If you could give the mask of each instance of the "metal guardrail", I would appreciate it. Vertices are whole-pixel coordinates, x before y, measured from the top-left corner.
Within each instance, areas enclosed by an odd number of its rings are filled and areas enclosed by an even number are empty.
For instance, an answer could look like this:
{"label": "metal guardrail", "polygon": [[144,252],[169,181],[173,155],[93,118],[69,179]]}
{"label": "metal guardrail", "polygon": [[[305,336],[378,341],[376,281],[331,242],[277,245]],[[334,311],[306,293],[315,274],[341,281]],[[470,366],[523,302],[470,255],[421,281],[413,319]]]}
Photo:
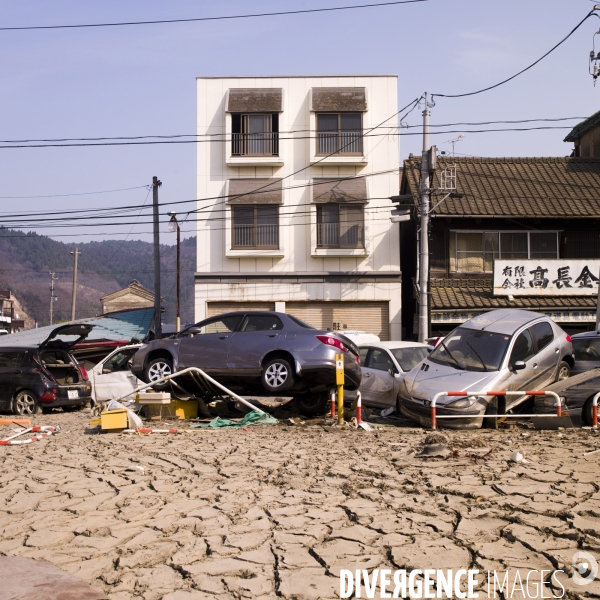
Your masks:
{"label": "metal guardrail", "polygon": [[265,412],[230,390],[208,375],[200,369],[195,367],[190,367],[177,372],[169,376],[165,376],[158,380],[148,384],[139,387],[134,390],[114,400],[118,402],[128,397],[161,383],[168,381],[185,374],[190,373],[200,376],[213,385],[225,392],[226,394],[242,403],[251,409],[260,413],[264,413]]}
{"label": "metal guardrail", "polygon": [[[472,417],[472,415],[437,415],[436,410],[436,404],[438,399],[443,396],[456,397],[501,396],[499,397],[512,396],[553,396],[556,401],[556,415],[542,415],[549,416],[562,417],[562,410],[560,398],[557,393],[551,391],[531,390],[529,391],[487,391],[465,392],[448,391],[436,393],[431,401],[431,413],[432,429],[437,429],[437,419],[448,419],[459,418],[463,419]],[[482,418],[507,418],[505,413],[500,415],[482,415]],[[538,414],[518,414],[519,417],[536,417],[543,416]],[[596,405],[600,393],[595,396]],[[596,416],[597,414],[597,405],[596,407]]]}

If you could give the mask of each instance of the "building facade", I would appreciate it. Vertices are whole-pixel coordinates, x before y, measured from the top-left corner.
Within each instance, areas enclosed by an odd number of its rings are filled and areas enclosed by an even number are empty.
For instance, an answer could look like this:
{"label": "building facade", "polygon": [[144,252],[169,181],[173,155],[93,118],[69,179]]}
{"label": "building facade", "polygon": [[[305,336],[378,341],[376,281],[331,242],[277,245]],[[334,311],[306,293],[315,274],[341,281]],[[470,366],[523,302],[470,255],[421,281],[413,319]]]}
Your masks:
{"label": "building facade", "polygon": [[154,308],[154,294],[142,286],[138,281],[134,279],[125,288],[104,296],[100,300],[102,307],[102,314],[131,309],[150,308]]}
{"label": "building facade", "polygon": [[[600,158],[455,158],[439,156],[432,180],[432,215],[430,233],[430,283],[431,335],[444,335],[469,318],[487,311],[500,308],[527,309],[547,314],[570,333],[588,330],[595,325],[600,263]],[[408,336],[417,334],[414,322],[420,290],[416,289],[417,265],[417,218],[421,173],[421,157],[410,156],[404,163],[401,193],[414,195],[413,220],[402,224],[403,312]],[[449,181],[456,181],[455,189],[444,189]]]}
{"label": "building facade", "polygon": [[366,330],[386,339],[401,339],[401,281],[398,224],[390,224],[390,197],[398,192],[399,148],[397,127],[397,76],[198,78],[197,231],[197,271],[195,275],[196,321],[228,310],[245,309],[276,310],[292,314],[317,327],[335,330]]}

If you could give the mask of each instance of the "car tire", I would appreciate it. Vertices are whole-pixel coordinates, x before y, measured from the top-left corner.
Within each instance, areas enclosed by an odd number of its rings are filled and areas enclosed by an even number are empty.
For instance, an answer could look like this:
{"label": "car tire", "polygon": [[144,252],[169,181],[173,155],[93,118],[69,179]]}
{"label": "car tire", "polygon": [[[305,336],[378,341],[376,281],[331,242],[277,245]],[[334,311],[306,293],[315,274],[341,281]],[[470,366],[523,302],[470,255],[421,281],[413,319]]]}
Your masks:
{"label": "car tire", "polygon": [[482,428],[487,429],[497,430],[499,427],[499,418],[492,418],[498,416],[498,405],[495,397],[488,405],[486,409],[485,414],[486,415],[483,419]]}
{"label": "car tire", "polygon": [[11,408],[13,413],[22,416],[34,415],[40,412],[37,395],[30,390],[22,390],[15,395]]}
{"label": "car tire", "polygon": [[[144,370],[144,376],[146,383],[152,383],[157,380],[166,375],[171,375],[173,372],[173,364],[171,359],[159,357],[148,362]],[[163,391],[170,388],[170,382],[168,381],[153,386],[156,391]]]}
{"label": "car tire", "polygon": [[296,404],[302,415],[309,416],[321,416],[328,412],[330,408],[330,397],[328,392],[322,392],[317,394],[305,394],[295,397]]}
{"label": "car tire", "polygon": [[570,377],[570,365],[565,361],[561,361],[558,366],[556,374],[555,382],[562,381]]}
{"label": "car tire", "polygon": [[294,385],[295,381],[294,373],[288,360],[281,358],[274,358],[265,363],[261,376],[262,386],[269,392],[283,392],[290,389]]}
{"label": "car tire", "polygon": [[582,409],[581,416],[584,426],[592,427],[592,422],[593,418],[592,411],[592,403],[594,396],[591,396],[585,403]]}

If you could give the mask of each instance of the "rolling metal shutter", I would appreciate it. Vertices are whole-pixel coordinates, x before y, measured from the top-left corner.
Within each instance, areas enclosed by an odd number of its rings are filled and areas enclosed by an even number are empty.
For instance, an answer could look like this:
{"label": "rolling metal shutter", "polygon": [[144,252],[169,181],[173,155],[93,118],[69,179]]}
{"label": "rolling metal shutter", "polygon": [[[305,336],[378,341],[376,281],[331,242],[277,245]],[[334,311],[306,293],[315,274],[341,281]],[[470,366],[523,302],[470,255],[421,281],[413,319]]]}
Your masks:
{"label": "rolling metal shutter", "polygon": [[379,336],[382,341],[389,341],[389,304],[386,300],[382,302],[360,301],[308,301],[306,302],[286,302],[286,313],[294,316],[319,329],[339,329],[342,334],[346,330],[354,330],[365,331]]}
{"label": "rolling metal shutter", "polygon": [[275,302],[241,302],[207,302],[207,318],[228,312],[247,310],[256,310],[275,311]]}

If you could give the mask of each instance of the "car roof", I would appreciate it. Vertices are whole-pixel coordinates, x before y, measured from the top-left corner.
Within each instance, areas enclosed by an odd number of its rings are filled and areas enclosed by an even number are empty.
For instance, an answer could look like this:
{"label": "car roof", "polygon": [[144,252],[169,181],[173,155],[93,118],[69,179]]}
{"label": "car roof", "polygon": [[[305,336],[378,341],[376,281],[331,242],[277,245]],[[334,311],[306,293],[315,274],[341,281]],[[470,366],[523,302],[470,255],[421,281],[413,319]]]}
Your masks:
{"label": "car roof", "polygon": [[427,348],[429,346],[423,343],[408,341],[383,341],[381,342],[366,342],[362,344],[359,344],[359,348],[370,347],[378,347],[388,349],[393,349],[415,347],[423,347]]}
{"label": "car roof", "polygon": [[512,335],[517,330],[528,323],[535,321],[545,316],[543,314],[531,311],[512,309],[500,309],[481,314],[465,322],[459,327],[482,330],[489,332]]}

